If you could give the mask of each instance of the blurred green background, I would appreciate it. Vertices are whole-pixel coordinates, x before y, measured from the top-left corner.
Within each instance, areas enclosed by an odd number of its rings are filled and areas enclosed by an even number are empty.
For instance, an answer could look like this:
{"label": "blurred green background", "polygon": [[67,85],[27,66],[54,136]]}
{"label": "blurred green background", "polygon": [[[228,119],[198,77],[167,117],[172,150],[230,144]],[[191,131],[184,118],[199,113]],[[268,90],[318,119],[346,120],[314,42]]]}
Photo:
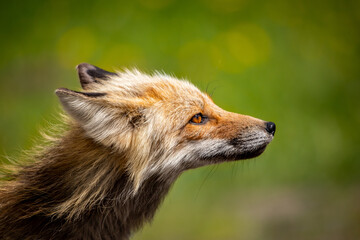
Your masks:
{"label": "blurred green background", "polygon": [[134,239],[243,239],[247,240],[316,239],[360,239],[360,100],[360,1],[280,0],[267,1],[263,0],[213,0],[191,1],[166,0],[108,1],[63,1],[13,0],[2,4],[0,11],[1,36],[0,41],[0,153],[2,162],[5,155],[18,156],[21,150],[31,148],[39,130],[58,120],[57,113],[61,110],[53,91],[59,87],[79,89],[75,66],[82,62],[88,62],[108,70],[135,67],[147,72],[159,70],[187,78],[202,89],[212,93],[214,101],[222,108],[275,122],[278,126],[275,138],[263,155],[253,160],[206,167],[186,172],[178,179],[152,223],[136,234]]}

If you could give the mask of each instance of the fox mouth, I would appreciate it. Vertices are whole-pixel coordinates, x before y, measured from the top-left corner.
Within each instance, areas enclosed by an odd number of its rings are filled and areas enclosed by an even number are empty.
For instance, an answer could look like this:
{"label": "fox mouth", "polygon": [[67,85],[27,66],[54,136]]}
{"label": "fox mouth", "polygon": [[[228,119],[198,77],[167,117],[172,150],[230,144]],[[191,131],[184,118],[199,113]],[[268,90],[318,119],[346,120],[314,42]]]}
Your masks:
{"label": "fox mouth", "polygon": [[266,142],[258,147],[246,150],[237,151],[233,152],[221,152],[217,153],[213,154],[215,155],[202,157],[202,160],[206,161],[210,161],[216,163],[231,161],[242,160],[254,158],[262,154],[265,150],[267,146]]}
{"label": "fox mouth", "polygon": [[245,153],[241,153],[235,156],[235,158],[229,160],[242,160],[247,159],[254,158],[262,154],[265,150],[267,146],[267,144],[263,144],[263,145],[256,149],[244,152]]}
{"label": "fox mouth", "polygon": [[260,132],[259,134],[250,136],[243,137],[239,137],[234,139],[229,140],[219,139],[209,139],[201,141],[195,142],[195,141],[188,145],[188,148],[184,148],[184,149],[181,155],[186,158],[190,156],[189,153],[189,147],[192,157],[189,159],[196,159],[196,161],[185,161],[184,165],[186,169],[195,168],[206,165],[211,164],[216,164],[226,162],[249,159],[254,158],[262,154],[265,150],[267,146],[272,140],[274,136],[267,134],[263,134]]}
{"label": "fox mouth", "polygon": [[250,134],[244,137],[236,138],[233,139],[229,141],[230,145],[231,145],[236,149],[234,154],[230,154],[229,158],[224,159],[226,160],[232,161],[235,160],[240,160],[253,158],[258,156],[264,152],[268,144],[271,142],[273,138],[273,134],[269,135],[270,134],[264,134],[264,132],[259,132],[255,134]]}

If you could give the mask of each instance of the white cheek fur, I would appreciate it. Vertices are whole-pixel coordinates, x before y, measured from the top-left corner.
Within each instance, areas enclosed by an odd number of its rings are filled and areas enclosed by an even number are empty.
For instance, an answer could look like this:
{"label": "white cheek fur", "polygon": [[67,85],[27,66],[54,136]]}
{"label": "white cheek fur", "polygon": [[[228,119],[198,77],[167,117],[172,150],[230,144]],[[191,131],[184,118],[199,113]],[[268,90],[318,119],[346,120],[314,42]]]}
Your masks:
{"label": "white cheek fur", "polygon": [[210,139],[191,141],[186,144],[181,149],[166,156],[165,155],[163,159],[152,164],[149,169],[149,174],[153,173],[170,172],[182,171],[184,165],[192,167],[199,167],[213,163],[210,161],[205,161],[201,159],[210,159],[215,156],[220,154],[224,156],[230,156],[233,154],[238,154],[244,152],[253,150],[265,145],[266,145],[271,141],[273,137],[266,133],[262,130],[257,130],[250,133],[249,136],[251,135],[251,140],[247,141],[245,136],[244,140],[244,144],[240,146],[235,146],[230,143],[229,139]]}
{"label": "white cheek fur", "polygon": [[172,153],[167,156],[163,156],[167,159],[163,159],[163,161],[159,161],[151,165],[149,173],[183,170],[181,166],[185,164],[186,165],[196,167],[208,164],[210,164],[206,162],[200,163],[202,162],[197,161],[202,158],[210,157],[219,152],[226,152],[234,150],[233,146],[228,145],[226,140],[220,139],[208,139],[202,140],[192,141],[188,142],[184,147],[177,151]]}

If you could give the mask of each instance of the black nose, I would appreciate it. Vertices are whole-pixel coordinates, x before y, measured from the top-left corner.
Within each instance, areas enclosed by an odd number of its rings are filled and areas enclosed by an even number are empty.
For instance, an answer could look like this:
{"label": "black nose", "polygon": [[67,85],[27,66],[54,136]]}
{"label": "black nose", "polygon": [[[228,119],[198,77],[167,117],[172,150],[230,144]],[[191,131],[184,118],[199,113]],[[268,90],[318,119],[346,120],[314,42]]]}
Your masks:
{"label": "black nose", "polygon": [[270,134],[274,135],[276,128],[276,127],[275,123],[271,122],[266,122],[266,129]]}

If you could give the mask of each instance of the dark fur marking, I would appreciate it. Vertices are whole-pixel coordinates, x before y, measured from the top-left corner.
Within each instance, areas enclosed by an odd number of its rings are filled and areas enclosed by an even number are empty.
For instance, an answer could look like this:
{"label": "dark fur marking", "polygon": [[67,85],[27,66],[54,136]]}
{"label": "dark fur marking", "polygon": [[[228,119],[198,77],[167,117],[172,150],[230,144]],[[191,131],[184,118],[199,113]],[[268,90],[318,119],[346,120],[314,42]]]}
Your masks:
{"label": "dark fur marking", "polygon": [[107,71],[90,64],[86,63],[82,63],[77,66],[78,73],[81,85],[85,90],[88,84],[89,85],[93,83],[101,83],[101,80],[106,80],[110,78],[110,76],[117,76],[117,74],[112,72]]}
{"label": "dark fur marking", "polygon": [[95,66],[93,67],[96,69],[89,69],[85,72],[91,77],[100,79],[105,80],[109,79],[109,76],[117,76],[117,74],[112,72],[108,72],[108,71],[102,69]]}
{"label": "dark fur marking", "polygon": [[[5,218],[1,216],[0,223],[5,224],[0,227],[0,232],[5,239],[51,239],[55,240],[66,239],[128,239],[133,232],[142,226],[144,221],[152,219],[153,215],[166,194],[173,182],[165,182],[160,176],[154,175],[144,182],[135,196],[128,198],[128,192],[132,187],[132,183],[129,179],[128,175],[124,174],[119,176],[112,189],[108,193],[108,197],[101,202],[96,207],[85,213],[80,218],[75,221],[69,222],[63,217],[59,218],[50,217],[44,213],[37,213],[36,215],[26,218],[22,218],[25,210],[28,213],[35,212],[46,203],[46,198],[62,198],[57,200],[61,202],[67,196],[60,196],[47,191],[44,201],[39,199],[43,198],[33,192],[25,202],[18,206],[13,206],[12,216]],[[24,207],[19,210],[19,206]]]}
{"label": "dark fur marking", "polygon": [[106,93],[89,92],[84,92],[74,91],[75,92],[83,95],[89,97],[102,97],[106,95]]}
{"label": "dark fur marking", "polygon": [[142,121],[143,118],[142,115],[138,115],[131,117],[129,121],[129,122],[132,126],[132,127],[136,128]]}

